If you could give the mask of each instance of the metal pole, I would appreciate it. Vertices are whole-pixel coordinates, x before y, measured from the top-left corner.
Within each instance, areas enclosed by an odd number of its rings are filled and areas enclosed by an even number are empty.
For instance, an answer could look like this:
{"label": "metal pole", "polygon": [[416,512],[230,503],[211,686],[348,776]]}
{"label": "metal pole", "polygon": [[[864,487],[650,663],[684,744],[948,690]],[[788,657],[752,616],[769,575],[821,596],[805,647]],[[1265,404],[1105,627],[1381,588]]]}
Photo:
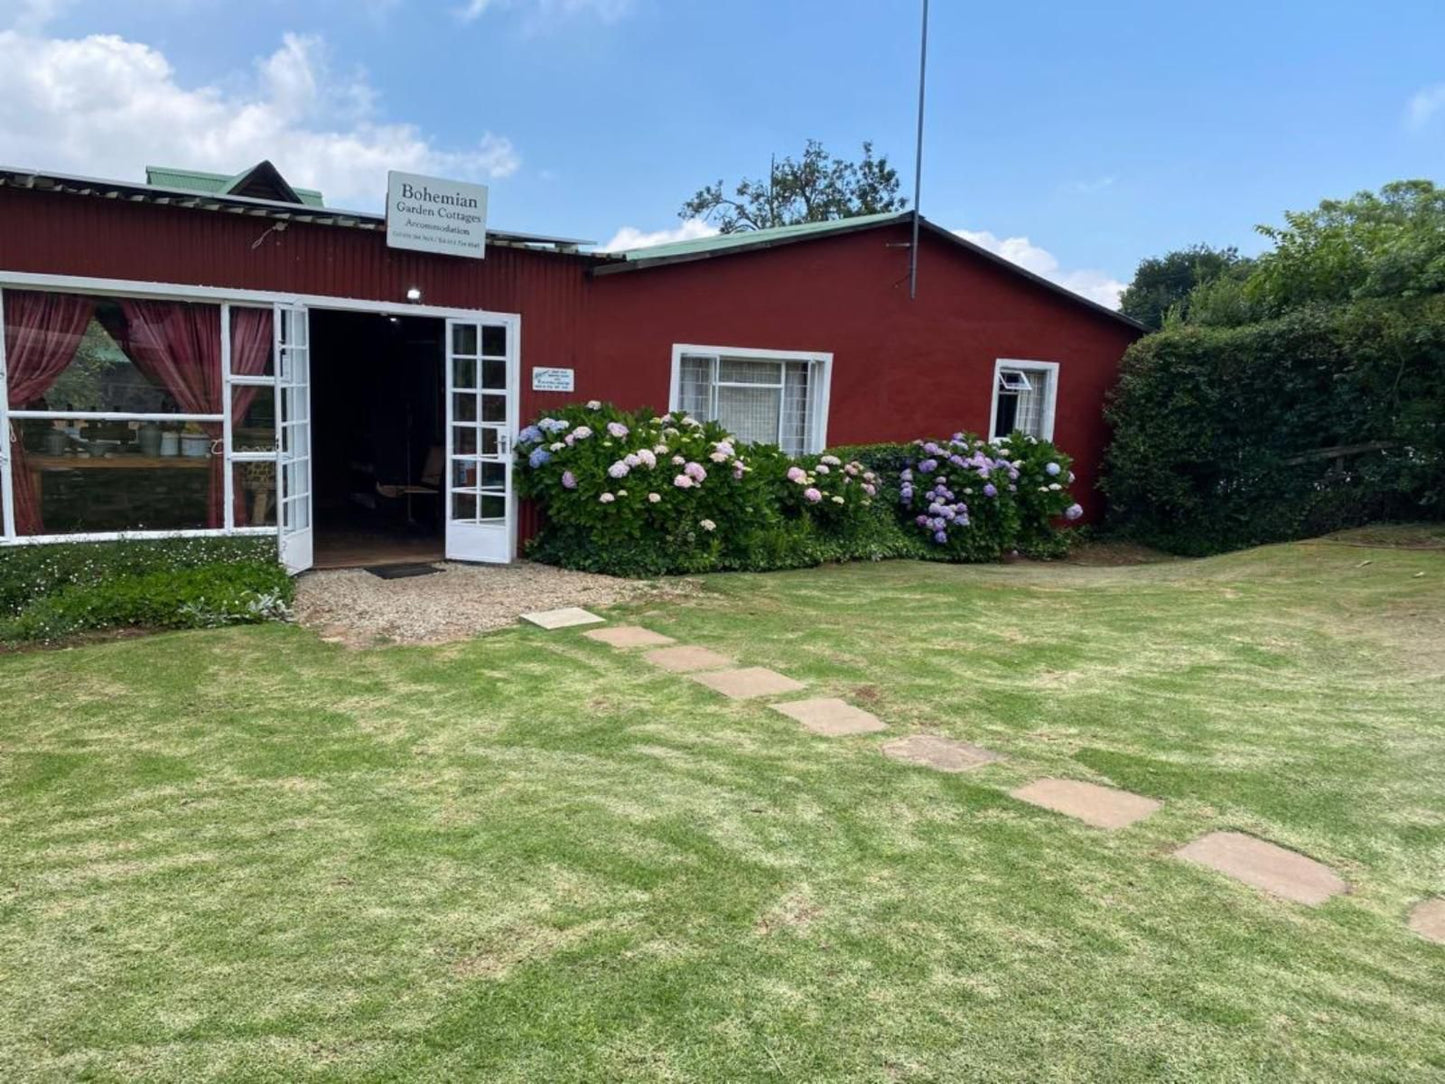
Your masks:
{"label": "metal pole", "polygon": [[923,150],[927,47],[929,12],[929,0],[922,0],[922,32],[921,37],[915,175],[915,186],[910,253],[910,300],[916,299],[921,216],[919,208],[921,193]]}

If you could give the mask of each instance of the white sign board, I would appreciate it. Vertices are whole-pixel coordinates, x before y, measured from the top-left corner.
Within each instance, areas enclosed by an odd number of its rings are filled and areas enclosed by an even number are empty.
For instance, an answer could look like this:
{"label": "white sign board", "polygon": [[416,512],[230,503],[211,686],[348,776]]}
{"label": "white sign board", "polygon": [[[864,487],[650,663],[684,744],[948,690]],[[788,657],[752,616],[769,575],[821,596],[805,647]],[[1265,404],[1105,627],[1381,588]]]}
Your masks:
{"label": "white sign board", "polygon": [[487,186],[392,171],[388,174],[387,243],[388,247],[473,258],[484,258],[488,191]]}
{"label": "white sign board", "polygon": [[574,392],[574,370],[570,368],[557,368],[535,367],[532,370],[532,390],[536,391],[559,392]]}

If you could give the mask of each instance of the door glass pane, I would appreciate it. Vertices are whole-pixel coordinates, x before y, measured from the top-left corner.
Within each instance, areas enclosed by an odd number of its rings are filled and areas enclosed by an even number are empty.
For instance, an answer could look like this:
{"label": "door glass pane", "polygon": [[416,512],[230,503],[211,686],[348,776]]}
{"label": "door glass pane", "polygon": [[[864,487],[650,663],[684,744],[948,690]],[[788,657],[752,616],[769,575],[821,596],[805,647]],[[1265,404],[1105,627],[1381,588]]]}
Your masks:
{"label": "door glass pane", "polygon": [[287,498],[308,496],[310,491],[310,482],[309,461],[305,459],[300,459],[287,462],[284,466]]}
{"label": "door glass pane", "polygon": [[507,329],[503,326],[494,326],[490,325],[483,328],[483,353],[488,356],[505,358],[507,351]]}
{"label": "door glass pane", "polygon": [[452,354],[469,355],[475,356],[478,352],[478,338],[476,326],[471,324],[458,324],[453,326],[452,345]]}
{"label": "door glass pane", "polygon": [[453,426],[453,452],[460,455],[476,455],[478,451],[478,430],[472,426]]}
{"label": "door glass pane", "polygon": [[505,390],[507,386],[507,364],[504,360],[487,359],[482,362],[483,382],[483,388]]}
{"label": "door glass pane", "polygon": [[467,493],[453,493],[452,498],[452,519],[464,521],[475,521],[477,510],[477,498],[475,494]]}
{"label": "door glass pane", "polygon": [[480,486],[486,489],[505,489],[507,467],[505,463],[481,463]]}
{"label": "door glass pane", "polygon": [[477,360],[470,358],[454,358],[452,363],[453,369],[453,387],[460,389],[477,388]]}
{"label": "door glass pane", "polygon": [[485,456],[495,456],[499,454],[499,431],[492,428],[482,428],[481,432],[481,454]]}
{"label": "door glass pane", "polygon": [[287,530],[292,531],[302,531],[310,527],[309,512],[309,497],[288,497],[286,501],[287,511]]}
{"label": "door glass pane", "polygon": [[480,497],[481,505],[480,515],[482,520],[504,520],[506,512],[506,501],[504,497],[499,495],[484,495]]}
{"label": "door glass pane", "polygon": [[501,395],[482,395],[482,421],[497,423],[506,421],[506,397]]}
{"label": "door glass pane", "polygon": [[455,393],[453,397],[453,420],[460,422],[472,422],[477,420],[477,398],[475,394],[468,392],[466,393]]}
{"label": "door glass pane", "polygon": [[233,489],[235,505],[235,525],[239,527],[246,526],[275,526],[277,513],[275,484],[276,478],[276,465],[272,462],[237,463],[233,467]]}
{"label": "door glass pane", "polygon": [[452,469],[452,489],[473,488],[477,486],[478,470],[478,465],[475,460],[467,459],[454,459]]}
{"label": "door glass pane", "polygon": [[273,323],[273,310],[231,306],[231,372],[233,376],[273,376],[275,371]]}

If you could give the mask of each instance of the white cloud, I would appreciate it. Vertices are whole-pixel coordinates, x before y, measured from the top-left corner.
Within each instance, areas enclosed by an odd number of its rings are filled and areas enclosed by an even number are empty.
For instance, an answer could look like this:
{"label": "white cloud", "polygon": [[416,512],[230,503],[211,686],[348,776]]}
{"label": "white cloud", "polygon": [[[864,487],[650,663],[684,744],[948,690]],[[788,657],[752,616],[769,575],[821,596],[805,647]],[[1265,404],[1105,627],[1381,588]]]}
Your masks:
{"label": "white cloud", "polygon": [[1411,97],[1407,107],[1406,122],[1410,128],[1419,129],[1428,124],[1436,114],[1445,111],[1445,83],[1439,83],[1421,89]]}
{"label": "white cloud", "polygon": [[332,70],[320,38],[286,34],[276,52],[257,61],[247,78],[221,86],[181,86],[168,59],[153,47],[109,34],[62,40],[22,29],[0,31],[0,145],[5,163],[121,179],[142,179],[146,163],[234,173],[269,157],[293,184],[320,188],[332,205],[365,207],[380,204],[388,168],[473,179],[499,179],[515,173],[521,162],[510,140],[488,133],[473,147],[459,150],[441,149],[415,125],[383,122],[376,118],[376,93],[363,74],[339,75]]}
{"label": "white cloud", "polygon": [[630,14],[634,6],[634,0],[468,0],[455,12],[462,21],[473,21],[490,12],[513,11],[520,13],[531,29],[541,29],[575,16],[594,17],[605,23],[615,22]]}
{"label": "white cloud", "polygon": [[700,239],[717,235],[719,229],[697,218],[690,218],[675,228],[648,232],[629,226],[622,227],[599,251],[610,252],[649,247],[676,242]]}
{"label": "white cloud", "polygon": [[973,231],[959,229],[955,234],[1065,288],[1112,309],[1118,309],[1120,296],[1127,285],[1102,271],[1089,269],[1071,270],[1061,269],[1057,258],[1049,251],[1032,243],[1027,237],[999,238],[989,231]]}

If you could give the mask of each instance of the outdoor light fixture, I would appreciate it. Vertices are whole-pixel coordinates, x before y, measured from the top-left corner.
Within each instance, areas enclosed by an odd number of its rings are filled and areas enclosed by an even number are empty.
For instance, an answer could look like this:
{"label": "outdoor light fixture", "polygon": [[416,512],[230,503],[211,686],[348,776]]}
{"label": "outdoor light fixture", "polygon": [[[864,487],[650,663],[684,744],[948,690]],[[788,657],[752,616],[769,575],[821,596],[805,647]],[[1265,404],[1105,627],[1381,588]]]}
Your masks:
{"label": "outdoor light fixture", "polygon": [[411,302],[419,302],[422,297],[422,291],[416,287],[409,287],[406,292],[406,299]]}

